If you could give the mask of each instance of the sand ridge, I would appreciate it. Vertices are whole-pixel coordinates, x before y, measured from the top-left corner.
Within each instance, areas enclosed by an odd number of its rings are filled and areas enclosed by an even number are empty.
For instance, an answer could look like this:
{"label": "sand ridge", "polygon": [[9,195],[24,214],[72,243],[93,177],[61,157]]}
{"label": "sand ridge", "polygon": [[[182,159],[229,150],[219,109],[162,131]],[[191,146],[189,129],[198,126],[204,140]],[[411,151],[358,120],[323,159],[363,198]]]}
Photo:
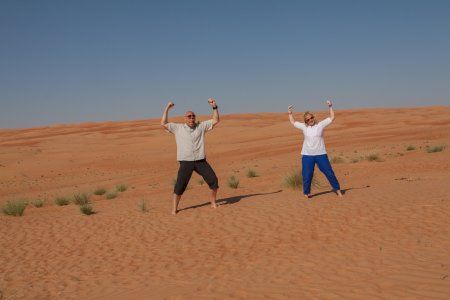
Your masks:
{"label": "sand ridge", "polygon": [[[223,115],[221,124],[206,136],[206,153],[219,178],[219,209],[209,207],[207,186],[195,174],[180,204],[181,212],[175,217],[170,215],[172,182],[178,169],[174,137],[161,129],[158,119],[122,122],[88,123],[0,131],[0,204],[17,199],[44,199],[48,202],[41,208],[27,207],[23,217],[0,216],[0,294],[7,299],[341,299],[447,299],[450,294],[450,185],[450,163],[448,152],[450,141],[450,107],[422,107],[418,108],[336,110],[336,121],[325,132],[326,145],[337,176],[345,193],[345,198],[340,200],[332,193],[323,175],[316,171],[320,186],[312,188],[313,197],[306,201],[299,192],[282,187],[283,177],[300,164],[301,134],[289,124],[286,113],[270,113]],[[93,192],[100,185],[111,191],[119,183],[125,183],[129,189],[110,201],[101,196],[92,196],[95,215],[83,216],[75,205],[57,206],[52,203],[54,197]],[[227,187],[226,179],[233,174],[241,181],[237,190]],[[426,148],[436,145],[447,145],[443,152],[427,153]],[[138,203],[144,199],[150,207],[146,214],[138,210]],[[261,175],[252,179],[245,176],[250,167]],[[327,112],[317,112],[319,119],[326,117]],[[371,154],[381,161],[367,161]],[[294,113],[297,120],[301,120],[301,113]],[[405,150],[408,145],[414,146],[414,150]],[[200,121],[209,116],[199,116]]]}

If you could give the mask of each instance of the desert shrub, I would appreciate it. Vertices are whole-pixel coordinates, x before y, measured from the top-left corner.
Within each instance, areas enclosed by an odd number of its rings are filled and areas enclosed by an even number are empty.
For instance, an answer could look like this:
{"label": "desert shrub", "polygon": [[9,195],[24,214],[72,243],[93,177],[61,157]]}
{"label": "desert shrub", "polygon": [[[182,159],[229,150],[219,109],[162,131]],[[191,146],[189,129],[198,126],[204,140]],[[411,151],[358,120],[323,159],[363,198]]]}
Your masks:
{"label": "desert shrub", "polygon": [[252,169],[248,169],[247,173],[247,177],[250,178],[258,177],[259,175],[256,171]]}
{"label": "desert shrub", "polygon": [[427,146],[426,151],[429,153],[442,152],[445,148],[445,146],[443,145],[438,145],[434,146]]}
{"label": "desert shrub", "polygon": [[415,146],[411,145],[407,145],[406,148],[407,151],[411,151],[416,149]]}
{"label": "desert shrub", "polygon": [[198,184],[201,185],[203,185],[205,182],[202,178],[198,180]]}
{"label": "desert shrub", "polygon": [[62,206],[70,204],[70,199],[66,197],[56,197],[54,201],[55,204],[59,206]]}
{"label": "desert shrub", "polygon": [[72,201],[73,201],[74,204],[79,205],[85,205],[90,203],[90,200],[88,195],[86,194],[75,194]]}
{"label": "desert shrub", "polygon": [[27,201],[21,200],[17,201],[8,201],[4,204],[3,208],[3,212],[5,215],[14,216],[22,216],[27,205],[28,205]]}
{"label": "desert shrub", "polygon": [[239,185],[239,180],[233,175],[228,178],[227,183],[230,188],[237,189]]}
{"label": "desert shrub", "polygon": [[100,196],[105,194],[107,191],[105,188],[99,187],[101,188],[97,188],[94,192],[95,195],[100,195]]}
{"label": "desert shrub", "polygon": [[115,192],[109,192],[111,193],[107,193],[105,196],[105,198],[109,200],[113,199],[117,197],[117,193]]}
{"label": "desert shrub", "polygon": [[292,171],[283,178],[283,186],[294,189],[301,189],[303,184],[303,179],[301,171],[302,170],[294,169]]}
{"label": "desert shrub", "polygon": [[335,156],[329,161],[332,163],[343,163],[345,162],[344,158],[343,158],[340,156]]}
{"label": "desert shrub", "polygon": [[36,208],[40,208],[43,207],[44,203],[44,200],[40,199],[38,199],[36,200],[32,202],[31,201],[32,206]]}
{"label": "desert shrub", "polygon": [[120,184],[116,186],[116,191],[119,192],[125,192],[127,189],[128,188],[127,185],[123,184]]}
{"label": "desert shrub", "polygon": [[375,153],[371,154],[370,154],[365,158],[370,162],[381,162],[382,160],[379,154]]}
{"label": "desert shrub", "polygon": [[[282,183],[284,187],[295,189],[302,189],[303,185],[303,180],[302,173],[301,169],[292,169],[290,173],[286,175],[283,179],[283,183]],[[318,182],[315,176],[313,176],[311,184],[314,186],[318,186]]]}
{"label": "desert shrub", "polygon": [[139,211],[143,212],[144,213],[149,211],[146,200],[144,199],[140,199],[142,200],[138,202],[138,207]]}
{"label": "desert shrub", "polygon": [[81,204],[79,210],[80,208],[80,212],[85,215],[89,215],[93,214],[93,209],[92,205],[91,205],[87,203],[83,204]]}

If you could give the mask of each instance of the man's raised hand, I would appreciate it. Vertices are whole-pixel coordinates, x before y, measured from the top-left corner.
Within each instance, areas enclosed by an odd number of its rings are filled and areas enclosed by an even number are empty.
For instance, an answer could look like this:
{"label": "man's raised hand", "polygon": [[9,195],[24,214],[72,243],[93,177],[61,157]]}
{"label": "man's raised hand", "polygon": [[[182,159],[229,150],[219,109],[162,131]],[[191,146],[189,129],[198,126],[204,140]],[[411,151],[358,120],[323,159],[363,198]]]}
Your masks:
{"label": "man's raised hand", "polygon": [[216,104],[216,100],[213,98],[209,98],[208,101],[209,104],[213,107],[218,106]]}

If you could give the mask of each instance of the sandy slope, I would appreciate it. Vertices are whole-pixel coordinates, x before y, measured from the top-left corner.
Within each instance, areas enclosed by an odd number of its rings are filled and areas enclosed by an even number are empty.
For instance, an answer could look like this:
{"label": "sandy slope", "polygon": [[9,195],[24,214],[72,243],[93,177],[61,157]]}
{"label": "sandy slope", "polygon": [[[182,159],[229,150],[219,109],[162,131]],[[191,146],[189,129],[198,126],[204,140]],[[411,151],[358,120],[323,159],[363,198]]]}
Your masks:
{"label": "sandy slope", "polygon": [[[191,181],[191,186],[181,201],[182,211],[175,217],[170,215],[171,181],[177,169],[174,137],[160,129],[159,120],[63,125],[16,130],[0,130],[0,205],[9,200],[25,199],[33,201],[39,198],[48,201],[43,208],[28,207],[23,217],[0,216],[0,298],[13,299],[395,299],[449,299],[450,292],[450,106],[420,108],[355,110],[337,110],[337,120],[326,131],[326,141],[330,158],[340,157],[344,162],[332,164],[345,192],[345,199],[339,200],[330,190],[323,176],[317,176],[321,186],[313,188],[314,197],[309,200],[303,198],[300,191],[292,191],[280,185],[284,176],[300,164],[299,154],[302,137],[288,122],[286,114],[255,114],[227,115],[216,129],[207,135],[207,154],[220,179],[220,207],[215,210],[209,207],[207,186],[200,184],[198,174]],[[92,192],[101,185],[111,191],[119,183],[128,184],[129,189],[110,201],[101,196],[92,196],[95,215],[83,216],[74,204],[60,207],[53,204],[54,197]],[[227,188],[226,179],[233,173],[240,179],[238,190]],[[448,145],[444,152],[426,153],[426,146]],[[143,199],[149,204],[149,213],[140,213],[137,203]],[[261,176],[254,178],[246,178],[247,168],[255,169]],[[372,162],[362,159],[370,155],[378,156],[382,162]],[[413,145],[415,150],[406,151],[406,145]]]}

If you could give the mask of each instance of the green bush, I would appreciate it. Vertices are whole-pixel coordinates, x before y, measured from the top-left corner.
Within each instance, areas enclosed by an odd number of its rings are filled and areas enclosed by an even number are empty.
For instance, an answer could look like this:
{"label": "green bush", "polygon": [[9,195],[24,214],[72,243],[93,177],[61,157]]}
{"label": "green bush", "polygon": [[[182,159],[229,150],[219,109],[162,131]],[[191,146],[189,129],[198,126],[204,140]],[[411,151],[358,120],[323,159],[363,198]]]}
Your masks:
{"label": "green bush", "polygon": [[239,185],[239,181],[233,174],[232,176],[228,178],[227,182],[229,187],[235,189],[237,189]]}
{"label": "green bush", "polygon": [[381,162],[382,160],[380,156],[378,155],[380,154],[374,154],[376,153],[372,154],[371,154],[366,157],[366,159],[370,162]]}
{"label": "green bush", "polygon": [[54,203],[59,206],[62,206],[70,204],[70,199],[66,197],[57,197],[56,199],[55,197]]}
{"label": "green bush", "polygon": [[32,207],[39,208],[43,207],[44,203],[44,200],[40,199],[36,200],[30,203],[34,206]]}
{"label": "green bush", "polygon": [[27,205],[28,205],[27,201],[21,200],[19,201],[8,201],[4,204],[3,208],[3,212],[5,215],[14,216],[22,216]]}
{"label": "green bush", "polygon": [[113,192],[109,193],[108,192],[105,196],[105,198],[109,200],[113,199],[117,197],[117,193]]}
{"label": "green bush", "polygon": [[247,177],[250,178],[259,177],[259,175],[256,171],[252,169],[248,169],[247,173]]}
{"label": "green bush", "polygon": [[125,192],[127,189],[128,188],[127,185],[123,184],[120,184],[116,186],[116,191],[119,192]]}
{"label": "green bush", "polygon": [[100,196],[105,194],[107,191],[105,188],[100,188],[102,187],[98,188],[94,191],[95,196],[96,195],[100,195]]}
{"label": "green bush", "polygon": [[141,200],[138,204],[138,207],[140,211],[144,213],[149,211],[146,200],[142,199]]}
{"label": "green bush", "polygon": [[[292,169],[290,173],[286,175],[283,179],[283,183],[282,183],[284,187],[290,188],[294,190],[297,189],[302,189],[303,187],[303,183],[302,170],[300,169]],[[313,176],[311,184],[314,186],[318,186],[318,182],[315,176]]]}
{"label": "green bush", "polygon": [[82,214],[89,215],[93,214],[93,209],[92,205],[85,203],[86,204],[81,204],[80,207],[80,211]]}
{"label": "green bush", "polygon": [[90,203],[90,200],[88,195],[86,194],[76,194],[75,196],[74,194],[73,200],[72,200],[74,204],[79,205],[85,205]]}
{"label": "green bush", "polygon": [[445,148],[445,146],[443,145],[438,145],[434,146],[431,146],[433,147],[427,146],[426,151],[429,153],[442,152]]}
{"label": "green bush", "polygon": [[332,157],[332,158],[330,162],[333,163],[343,163],[345,162],[344,158],[343,158],[340,156],[336,156]]}

